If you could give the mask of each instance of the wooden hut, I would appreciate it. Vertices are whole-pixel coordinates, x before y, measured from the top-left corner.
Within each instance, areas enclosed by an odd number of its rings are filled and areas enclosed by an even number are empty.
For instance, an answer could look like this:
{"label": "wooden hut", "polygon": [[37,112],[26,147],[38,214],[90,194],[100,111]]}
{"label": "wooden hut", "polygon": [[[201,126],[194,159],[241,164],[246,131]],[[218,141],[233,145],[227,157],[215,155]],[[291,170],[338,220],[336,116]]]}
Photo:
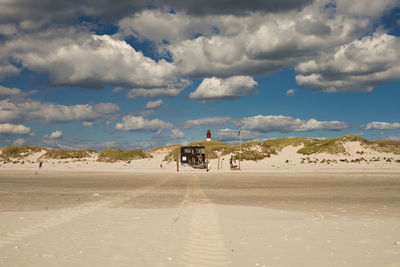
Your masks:
{"label": "wooden hut", "polygon": [[186,164],[191,166],[195,168],[199,168],[203,169],[206,168],[206,162],[205,147],[203,146],[182,146],[181,149],[181,165]]}

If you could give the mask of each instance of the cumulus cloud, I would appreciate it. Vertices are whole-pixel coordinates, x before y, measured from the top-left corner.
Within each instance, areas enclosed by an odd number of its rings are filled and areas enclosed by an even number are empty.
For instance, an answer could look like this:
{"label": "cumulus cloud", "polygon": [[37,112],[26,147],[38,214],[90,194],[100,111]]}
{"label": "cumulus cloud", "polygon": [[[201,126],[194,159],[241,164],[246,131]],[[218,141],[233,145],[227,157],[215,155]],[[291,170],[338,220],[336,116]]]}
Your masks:
{"label": "cumulus cloud", "polygon": [[94,122],[84,121],[82,122],[82,126],[86,127],[90,127],[94,125]]}
{"label": "cumulus cloud", "polygon": [[5,87],[0,85],[0,100],[3,99],[12,99],[15,101],[17,101],[25,98],[37,92],[38,91],[33,90],[31,91],[25,92],[17,88],[11,88]]}
{"label": "cumulus cloud", "polygon": [[43,105],[37,109],[31,112],[30,117],[36,119],[43,120],[48,123],[62,122],[85,121],[93,121],[97,120],[102,119],[106,116],[111,115],[116,115],[119,111],[118,105],[111,103],[101,103],[93,105],[88,104],[78,105],[74,105],[70,106],[51,104]]}
{"label": "cumulus cloud", "polygon": [[151,101],[148,102],[145,106],[145,108],[150,109],[154,109],[160,107],[163,103],[163,102],[160,98],[159,100]]}
{"label": "cumulus cloud", "polygon": [[56,130],[58,131],[54,131],[49,135],[45,135],[45,138],[56,139],[62,138],[63,135],[62,131]]}
{"label": "cumulus cloud", "polygon": [[116,117],[119,113],[119,106],[113,103],[84,104],[80,105],[62,105],[34,100],[21,93],[15,88],[7,90],[0,88],[3,92],[8,92],[8,94],[22,95],[22,97],[15,99],[10,97],[0,101],[0,122],[25,122],[38,121],[48,123],[62,123],[78,121],[87,122],[103,121],[106,119],[111,119]]}
{"label": "cumulus cloud", "polygon": [[365,127],[366,130],[385,130],[400,129],[400,123],[394,122],[395,123],[383,122],[369,122]]}
{"label": "cumulus cloud", "polygon": [[194,120],[189,120],[185,122],[180,126],[183,128],[195,128],[203,126],[222,125],[224,125],[232,121],[232,118],[230,117],[204,117],[206,118],[202,118]]}
{"label": "cumulus cloud", "polygon": [[112,90],[113,95],[114,94],[116,94],[124,90],[123,89],[123,88],[119,86],[118,86],[116,87]]}
{"label": "cumulus cloud", "polygon": [[280,133],[299,132],[320,130],[339,131],[350,127],[350,125],[346,123],[338,121],[319,121],[312,119],[306,121],[288,116],[278,115],[273,115],[267,116],[260,115],[252,117],[244,118],[238,121],[237,124],[240,128],[254,131],[263,133],[272,132],[282,132]]}
{"label": "cumulus cloud", "polygon": [[[220,31],[216,34],[210,34],[207,30],[197,38],[186,39],[180,42],[171,44],[165,47],[172,55],[175,63],[182,73],[191,77],[225,77],[241,75],[266,75],[276,71],[280,71],[283,67],[295,65],[318,56],[321,51],[330,50],[365,35],[374,24],[378,18],[367,16],[355,17],[348,14],[335,13],[336,9],[329,11],[321,2],[317,1],[303,9],[279,14],[253,13],[247,16],[232,16],[228,19],[222,15],[215,19],[215,25]],[[205,16],[202,25],[206,25],[211,18]],[[239,25],[236,31],[227,25]],[[302,31],[299,30],[297,25],[301,25]],[[166,20],[164,27],[169,24]],[[387,3],[381,3],[383,7]]]}
{"label": "cumulus cloud", "polygon": [[2,123],[4,124],[0,124],[0,134],[16,134],[25,135],[30,134],[32,133],[30,127],[25,126],[25,125],[18,124]]}
{"label": "cumulus cloud", "polygon": [[15,140],[12,144],[16,146],[19,146],[24,144],[25,143],[25,139],[23,138],[19,138]]}
{"label": "cumulus cloud", "polygon": [[133,116],[127,115],[122,118],[123,122],[121,123],[117,123],[115,127],[115,129],[123,131],[144,131],[148,130],[155,131],[164,128],[172,128],[173,125],[171,123],[160,120],[159,119],[147,120],[140,116]]}
{"label": "cumulus cloud", "polygon": [[216,14],[230,14],[241,15],[246,13],[255,11],[272,12],[281,12],[296,9],[300,9],[312,2],[312,0],[284,0],[262,1],[255,0],[244,2],[236,0],[217,2],[211,0],[200,1],[192,0],[181,1],[173,0],[155,0],[150,2],[145,0],[125,1],[121,1],[105,0],[100,2],[93,0],[61,0],[56,2],[50,1],[42,1],[39,6],[36,0],[14,0],[12,1],[3,1],[0,11],[0,23],[11,22],[17,25],[21,29],[28,31],[38,30],[44,27],[55,24],[60,24],[75,23],[78,16],[83,15],[90,16],[101,20],[112,21],[147,8],[150,5],[160,7],[166,10],[175,10],[195,15],[197,16],[211,13]]}
{"label": "cumulus cloud", "polygon": [[20,95],[23,92],[20,89],[16,88],[8,88],[0,85],[0,98],[14,96]]}
{"label": "cumulus cloud", "polygon": [[204,102],[217,102],[229,99],[233,99],[242,97],[252,93],[256,92],[254,87],[258,84],[252,77],[248,76],[234,76],[226,79],[220,79],[215,77],[209,78],[205,78],[198,87],[195,91],[189,94],[189,98],[195,99]]}
{"label": "cumulus cloud", "polygon": [[[240,137],[238,133],[238,130],[226,129],[222,129],[218,130],[214,130],[212,133],[213,139],[220,141],[226,142],[235,141],[239,141]],[[254,140],[264,135],[261,133],[248,131],[248,130],[240,130],[242,142],[243,141],[247,141]]]}
{"label": "cumulus cloud", "polygon": [[172,129],[171,132],[171,138],[176,139],[184,138],[185,136],[185,135],[181,130],[177,129]]}
{"label": "cumulus cloud", "polygon": [[181,79],[181,81],[177,83],[167,85],[166,87],[158,88],[135,88],[128,91],[127,97],[129,98],[146,97],[144,98],[165,97],[174,97],[176,96],[188,86],[192,83],[190,81],[185,79]]}
{"label": "cumulus cloud", "polygon": [[[300,86],[318,91],[332,92],[347,91],[370,91],[372,87],[399,77],[399,44],[398,37],[381,33],[381,28],[376,26],[384,13],[400,4],[398,0],[369,1],[365,0],[350,1],[340,0],[332,2],[328,1],[294,0],[252,1],[244,3],[236,0],[222,1],[194,1],[156,0],[152,2],[152,8],[148,9],[148,1],[120,1],[116,3],[107,0],[93,5],[93,0],[75,1],[58,1],[54,3],[43,3],[39,5],[34,0],[18,0],[4,2],[0,11],[0,30],[4,35],[0,52],[0,79],[17,73],[24,68],[47,75],[52,84],[96,88],[110,85],[130,88],[128,98],[144,97],[177,96],[187,85],[187,78],[224,79],[234,76],[254,76],[267,75],[289,66],[296,66],[296,80]],[[118,23],[119,29],[115,35],[95,35],[89,23],[74,27],[69,25],[76,22],[78,13]],[[155,44],[157,61],[145,56],[122,39],[132,37],[148,41]],[[232,98],[241,97],[240,93],[232,89],[228,95]],[[247,90],[238,90],[245,95],[252,91],[246,86]],[[379,32],[371,37],[374,31]]]}
{"label": "cumulus cloud", "polygon": [[85,38],[78,39],[75,43],[62,45],[50,53],[34,55],[28,54],[23,54],[19,56],[22,64],[31,69],[48,73],[52,82],[57,85],[70,85],[93,88],[101,88],[104,84],[123,85],[134,87],[162,87],[179,81],[175,72],[174,66],[170,63],[164,60],[157,62],[145,56],[140,52],[135,51],[130,45],[123,41],[113,39],[109,36],[105,35],[101,36],[92,35]]}
{"label": "cumulus cloud", "polygon": [[184,83],[173,64],[163,59],[156,61],[143,55],[142,51],[137,51],[123,40],[115,39],[108,35],[97,35],[91,34],[87,31],[76,28],[61,28],[51,28],[35,34],[18,36],[4,42],[0,51],[0,65],[8,66],[10,59],[18,61],[20,65],[36,72],[46,74],[53,85],[68,86],[74,86],[97,89],[101,88],[105,85],[111,85],[134,88],[166,88]]}
{"label": "cumulus cloud", "polygon": [[387,136],[386,135],[385,140],[396,141],[400,141],[400,135],[390,135],[392,136]]}
{"label": "cumulus cloud", "polygon": [[294,89],[289,89],[288,91],[287,89],[286,96],[292,96],[296,93]]}
{"label": "cumulus cloud", "polygon": [[368,92],[372,91],[373,86],[379,85],[387,81],[394,80],[399,80],[400,74],[400,38],[382,33],[376,33],[371,36],[367,36],[363,38],[341,46],[332,53],[322,53],[318,58],[298,64],[296,67],[296,80],[299,86],[306,88],[310,88],[317,91],[330,92],[357,91],[364,92]]}
{"label": "cumulus cloud", "polygon": [[197,15],[212,14],[227,14],[242,15],[247,13],[256,11],[269,12],[281,12],[291,10],[295,10],[300,9],[312,2],[312,0],[281,0],[263,1],[253,0],[244,2],[239,0],[219,1],[210,0],[198,1],[192,0],[188,1],[170,0],[159,2],[162,3],[168,7],[171,7],[177,10],[181,10],[191,14]]}

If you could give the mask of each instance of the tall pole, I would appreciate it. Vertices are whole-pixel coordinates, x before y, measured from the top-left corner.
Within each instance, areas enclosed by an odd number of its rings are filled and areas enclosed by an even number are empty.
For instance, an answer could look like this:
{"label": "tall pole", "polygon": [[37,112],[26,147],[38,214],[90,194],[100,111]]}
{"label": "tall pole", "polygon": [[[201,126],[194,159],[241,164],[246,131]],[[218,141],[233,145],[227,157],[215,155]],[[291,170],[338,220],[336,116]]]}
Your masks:
{"label": "tall pole", "polygon": [[241,145],[241,130],[239,130],[240,144],[240,150],[239,154],[240,152],[239,157],[239,169],[241,169],[241,156],[242,152]]}
{"label": "tall pole", "polygon": [[177,166],[177,172],[179,172],[179,154],[178,152],[176,156]]}

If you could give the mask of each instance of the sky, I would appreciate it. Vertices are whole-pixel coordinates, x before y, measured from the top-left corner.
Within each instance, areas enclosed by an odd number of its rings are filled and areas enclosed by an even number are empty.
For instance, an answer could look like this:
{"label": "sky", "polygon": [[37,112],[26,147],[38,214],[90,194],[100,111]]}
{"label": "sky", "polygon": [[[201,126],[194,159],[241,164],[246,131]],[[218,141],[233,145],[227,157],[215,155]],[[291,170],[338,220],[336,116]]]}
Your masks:
{"label": "sky", "polygon": [[234,144],[239,142],[238,129],[243,142],[293,136],[321,138],[331,138],[353,133],[370,140],[400,140],[400,0],[271,0],[267,1],[211,0],[122,0],[118,1],[72,0],[0,0],[0,146],[17,145],[37,145],[67,149],[90,148],[100,150],[109,147],[124,149],[142,148],[147,149],[170,144],[182,144],[205,139],[207,130],[211,129],[212,139]]}

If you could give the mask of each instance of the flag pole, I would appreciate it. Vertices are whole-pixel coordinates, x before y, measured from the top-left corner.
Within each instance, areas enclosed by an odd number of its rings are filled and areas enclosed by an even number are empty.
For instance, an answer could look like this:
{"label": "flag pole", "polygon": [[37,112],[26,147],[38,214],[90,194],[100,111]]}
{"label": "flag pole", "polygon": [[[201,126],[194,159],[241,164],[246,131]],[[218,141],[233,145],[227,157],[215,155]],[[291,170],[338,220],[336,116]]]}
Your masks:
{"label": "flag pole", "polygon": [[239,169],[241,169],[241,158],[242,154],[241,143],[242,142],[241,139],[241,130],[239,129],[240,144],[240,148],[239,161]]}

